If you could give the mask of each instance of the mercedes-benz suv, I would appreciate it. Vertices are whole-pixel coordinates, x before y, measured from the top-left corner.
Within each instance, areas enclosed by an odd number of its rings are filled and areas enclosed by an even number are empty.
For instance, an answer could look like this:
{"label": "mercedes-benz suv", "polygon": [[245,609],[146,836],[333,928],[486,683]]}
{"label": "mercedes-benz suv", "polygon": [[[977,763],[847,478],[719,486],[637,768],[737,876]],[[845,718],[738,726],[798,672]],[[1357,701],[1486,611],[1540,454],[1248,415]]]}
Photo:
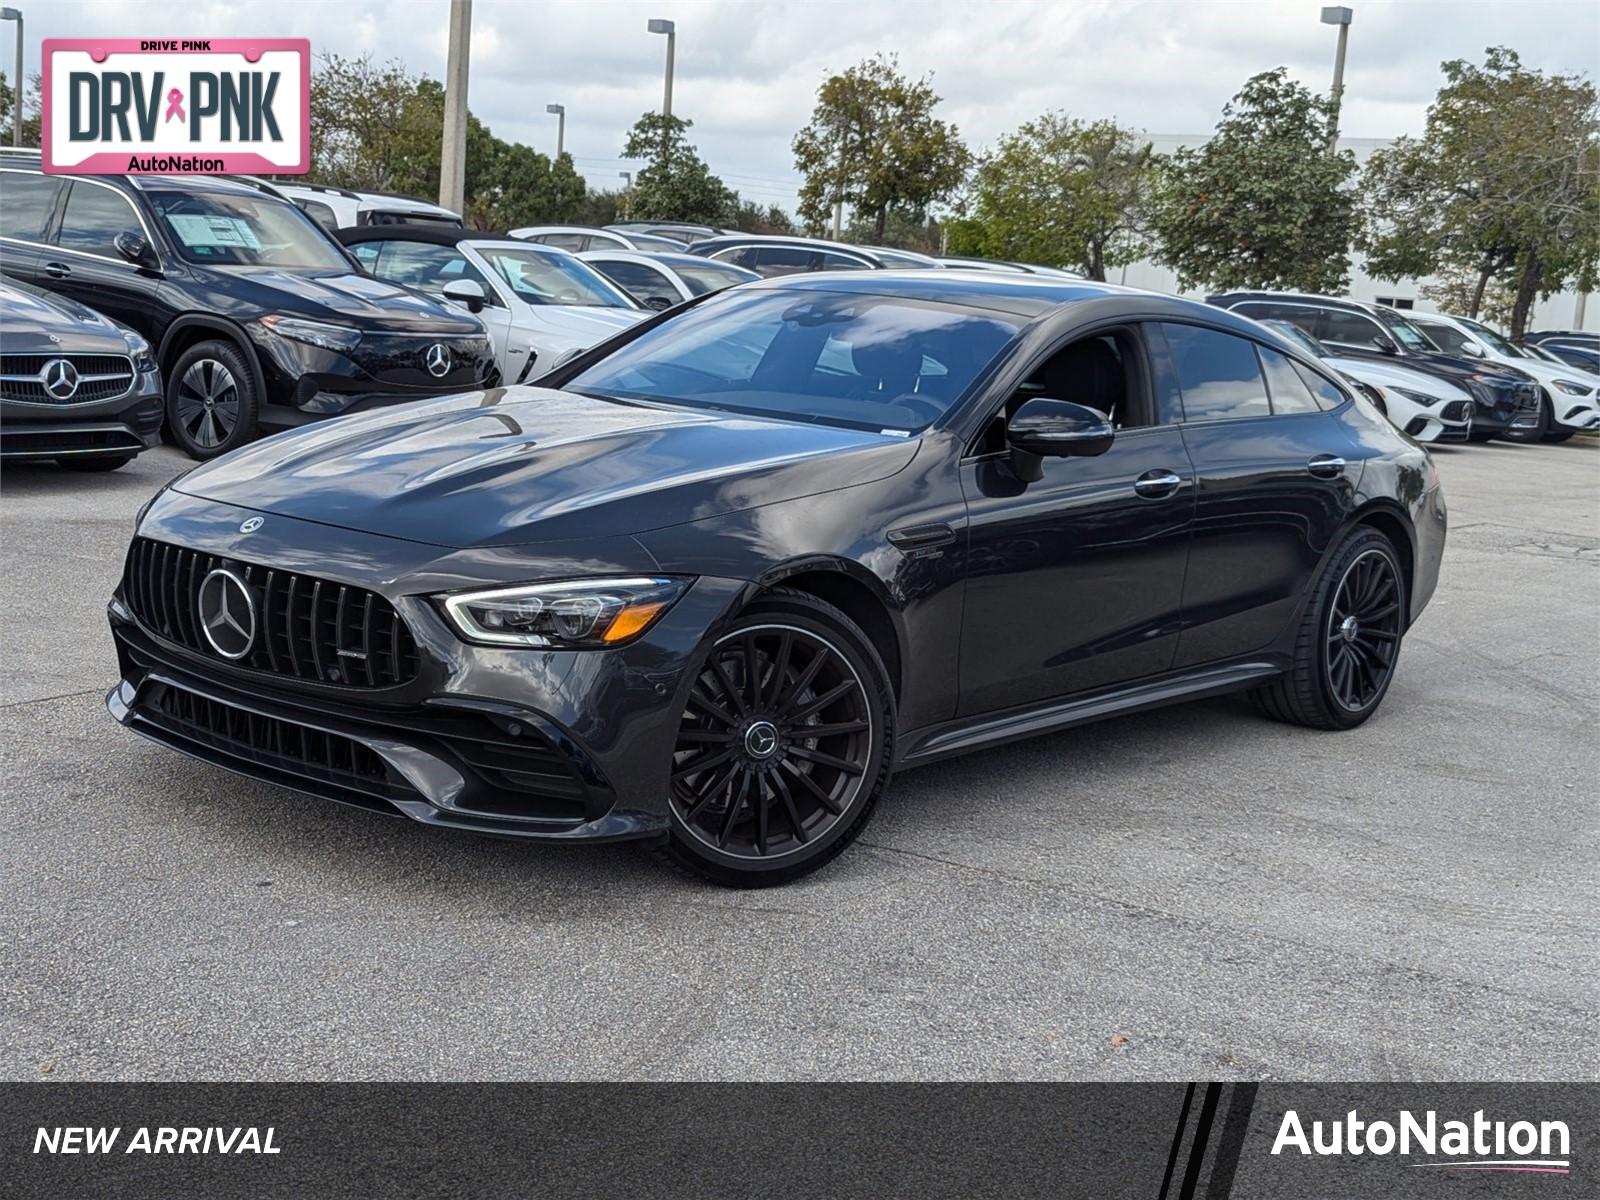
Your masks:
{"label": "mercedes-benz suv", "polygon": [[166,418],[173,439],[194,458],[209,458],[244,444],[262,430],[281,429],[370,407],[482,387],[495,379],[493,350],[480,320],[409,289],[372,278],[304,213],[267,184],[194,176],[60,176],[43,174],[37,157],[7,155],[0,172],[5,201],[0,207],[0,264],[6,274],[85,303],[150,340],[167,383]]}

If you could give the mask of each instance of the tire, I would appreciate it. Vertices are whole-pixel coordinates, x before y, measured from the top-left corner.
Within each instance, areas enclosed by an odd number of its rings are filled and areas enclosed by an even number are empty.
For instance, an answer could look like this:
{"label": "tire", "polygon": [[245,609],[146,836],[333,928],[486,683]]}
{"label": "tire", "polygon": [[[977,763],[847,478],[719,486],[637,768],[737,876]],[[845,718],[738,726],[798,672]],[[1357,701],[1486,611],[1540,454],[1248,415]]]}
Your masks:
{"label": "tire", "polygon": [[114,471],[131,462],[134,455],[117,456],[65,457],[55,460],[57,465],[63,469],[87,473],[100,473]]}
{"label": "tire", "polygon": [[[780,588],[762,597],[716,634],[690,686],[673,757],[669,838],[655,848],[673,867],[722,886],[752,888],[779,885],[811,873],[837,857],[864,828],[890,776],[894,727],[892,692],[881,658],[867,635],[839,609],[809,594]],[[805,729],[826,729],[828,733],[806,736]]]}
{"label": "tire", "polygon": [[1542,440],[1548,444],[1557,444],[1566,442],[1573,437],[1576,431],[1572,428],[1553,425],[1546,431]]}
{"label": "tire", "polygon": [[259,402],[251,364],[233,342],[212,339],[190,347],[177,360],[167,378],[166,421],[177,445],[192,458],[205,461],[242,446],[257,437]]}
{"label": "tire", "polygon": [[1482,444],[1491,441],[1497,435],[1493,432],[1473,430],[1469,432],[1468,439],[1470,443]]}
{"label": "tire", "polygon": [[1324,730],[1350,729],[1363,723],[1377,710],[1392,680],[1400,653],[1408,601],[1403,571],[1389,538],[1368,526],[1352,530],[1325,565],[1297,632],[1291,670],[1249,696],[1262,713],[1276,720]]}
{"label": "tire", "polygon": [[1534,426],[1509,430],[1503,435],[1506,440],[1524,444],[1537,443],[1544,441],[1552,425],[1553,406],[1547,393],[1541,388],[1540,392],[1538,421]]}

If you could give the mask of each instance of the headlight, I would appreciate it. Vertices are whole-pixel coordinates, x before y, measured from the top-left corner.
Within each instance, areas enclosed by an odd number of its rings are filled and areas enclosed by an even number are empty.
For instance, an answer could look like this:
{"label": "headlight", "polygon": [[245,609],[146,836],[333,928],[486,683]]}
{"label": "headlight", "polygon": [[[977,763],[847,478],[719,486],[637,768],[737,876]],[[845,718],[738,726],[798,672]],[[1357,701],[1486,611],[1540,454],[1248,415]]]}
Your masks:
{"label": "headlight", "polygon": [[261,323],[272,332],[280,336],[336,351],[349,351],[359,344],[361,337],[360,331],[348,327],[327,323],[272,314],[261,318]]}
{"label": "headlight", "polygon": [[1593,390],[1593,385],[1586,385],[1572,381],[1559,379],[1552,382],[1555,387],[1566,394],[1575,395],[1584,395]]}
{"label": "headlight", "polygon": [[1423,407],[1432,407],[1437,405],[1441,402],[1441,398],[1402,387],[1391,387],[1392,391]]}
{"label": "headlight", "polygon": [[141,335],[132,331],[123,331],[123,337],[136,371],[147,371],[155,368],[150,343]]}
{"label": "headlight", "polygon": [[443,607],[463,638],[476,643],[525,647],[588,648],[617,646],[633,639],[654,624],[689,587],[689,579],[642,577],[564,581],[442,596]]}

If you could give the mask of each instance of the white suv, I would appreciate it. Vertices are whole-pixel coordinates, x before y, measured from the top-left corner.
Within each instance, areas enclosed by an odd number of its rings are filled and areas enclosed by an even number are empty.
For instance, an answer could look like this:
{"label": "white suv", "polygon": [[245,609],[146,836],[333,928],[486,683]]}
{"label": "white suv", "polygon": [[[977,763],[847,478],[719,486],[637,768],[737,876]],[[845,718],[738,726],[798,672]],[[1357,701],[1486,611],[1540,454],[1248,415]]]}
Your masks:
{"label": "white suv", "polygon": [[386,225],[418,224],[439,227],[462,228],[464,223],[460,215],[446,208],[415,197],[393,194],[355,191],[318,185],[293,185],[273,182],[272,188],[293,202],[330,233],[344,228]]}

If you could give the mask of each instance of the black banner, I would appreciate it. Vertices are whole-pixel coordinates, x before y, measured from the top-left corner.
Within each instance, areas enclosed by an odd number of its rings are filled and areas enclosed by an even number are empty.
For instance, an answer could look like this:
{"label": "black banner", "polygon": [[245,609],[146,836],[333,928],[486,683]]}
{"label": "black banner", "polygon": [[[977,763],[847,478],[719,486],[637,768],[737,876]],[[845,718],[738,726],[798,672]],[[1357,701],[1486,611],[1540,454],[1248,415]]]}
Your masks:
{"label": "black banner", "polygon": [[723,1197],[1137,1197],[1159,1200],[1234,1197],[1572,1197],[1595,1194],[1600,1093],[1589,1085],[1311,1085],[1201,1084],[909,1085],[895,1084],[599,1085],[174,1085],[0,1084],[0,1173],[8,1197],[106,1197]]}

